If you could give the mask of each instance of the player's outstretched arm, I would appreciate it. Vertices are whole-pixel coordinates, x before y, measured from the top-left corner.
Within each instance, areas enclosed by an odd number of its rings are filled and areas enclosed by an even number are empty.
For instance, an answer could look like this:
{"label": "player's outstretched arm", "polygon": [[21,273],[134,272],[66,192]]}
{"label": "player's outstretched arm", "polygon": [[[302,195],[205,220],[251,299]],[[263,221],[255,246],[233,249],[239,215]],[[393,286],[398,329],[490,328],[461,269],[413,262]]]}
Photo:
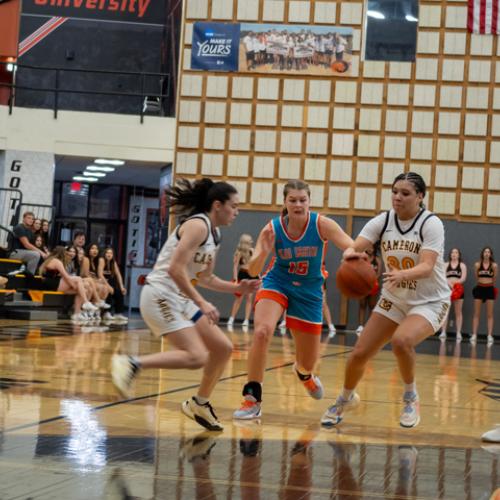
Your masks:
{"label": "player's outstretched arm", "polygon": [[253,293],[260,287],[261,281],[260,279],[251,279],[253,280],[244,279],[239,282],[223,280],[213,273],[215,266],[215,258],[207,268],[207,269],[198,274],[198,284],[205,288],[224,293],[233,293],[237,292],[245,294]]}
{"label": "player's outstretched arm", "polygon": [[340,226],[337,222],[324,216],[320,216],[319,223],[319,228],[321,236],[325,239],[335,244],[339,249],[343,251],[350,247],[352,247],[354,243],[352,239]]}

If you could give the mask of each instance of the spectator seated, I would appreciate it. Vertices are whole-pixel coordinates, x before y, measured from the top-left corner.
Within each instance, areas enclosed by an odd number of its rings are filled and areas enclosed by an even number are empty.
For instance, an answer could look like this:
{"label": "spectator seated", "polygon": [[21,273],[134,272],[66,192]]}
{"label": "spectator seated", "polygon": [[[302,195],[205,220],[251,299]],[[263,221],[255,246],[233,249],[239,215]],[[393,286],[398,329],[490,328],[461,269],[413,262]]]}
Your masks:
{"label": "spectator seated", "polygon": [[31,212],[25,212],[23,215],[23,219],[22,223],[15,226],[13,230],[12,249],[10,256],[12,258],[21,260],[26,266],[27,270],[32,274],[35,274],[41,259],[47,256],[45,252],[34,245],[34,235],[33,228],[34,214]]}

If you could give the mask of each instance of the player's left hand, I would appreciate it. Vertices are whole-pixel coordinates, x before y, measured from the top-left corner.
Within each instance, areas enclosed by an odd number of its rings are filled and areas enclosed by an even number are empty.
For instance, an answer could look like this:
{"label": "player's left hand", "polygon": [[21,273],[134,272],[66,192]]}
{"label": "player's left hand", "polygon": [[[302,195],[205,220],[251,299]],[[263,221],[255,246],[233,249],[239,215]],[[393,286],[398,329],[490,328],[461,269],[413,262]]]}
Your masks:
{"label": "player's left hand", "polygon": [[389,271],[383,274],[383,282],[388,290],[392,289],[398,286],[404,279],[404,271],[394,269],[389,265],[388,267]]}
{"label": "player's left hand", "polygon": [[368,260],[368,255],[364,252],[356,252],[354,248],[350,247],[344,251],[342,256],[342,260],[350,260],[361,259]]}

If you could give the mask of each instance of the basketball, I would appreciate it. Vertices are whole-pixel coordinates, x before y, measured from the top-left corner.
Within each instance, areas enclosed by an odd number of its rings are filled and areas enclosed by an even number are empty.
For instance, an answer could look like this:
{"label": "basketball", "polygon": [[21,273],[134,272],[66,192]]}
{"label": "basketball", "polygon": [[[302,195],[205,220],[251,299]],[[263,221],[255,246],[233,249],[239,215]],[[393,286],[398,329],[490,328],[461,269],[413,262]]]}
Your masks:
{"label": "basketball", "polygon": [[342,73],[346,72],[349,66],[347,62],[340,60],[336,60],[338,61],[334,61],[331,65],[331,69],[336,72],[341,73]]}
{"label": "basketball", "polygon": [[370,294],[377,279],[375,271],[372,266],[367,260],[360,258],[356,258],[343,261],[337,271],[336,276],[336,281],[337,287],[343,295],[349,298],[358,299],[365,297]]}

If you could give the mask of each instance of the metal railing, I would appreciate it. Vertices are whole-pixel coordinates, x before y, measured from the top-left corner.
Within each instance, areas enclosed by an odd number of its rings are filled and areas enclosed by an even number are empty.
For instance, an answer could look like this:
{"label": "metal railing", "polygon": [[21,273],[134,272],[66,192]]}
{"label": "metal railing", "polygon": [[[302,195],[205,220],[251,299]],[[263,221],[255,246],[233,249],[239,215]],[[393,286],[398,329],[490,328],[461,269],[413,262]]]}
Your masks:
{"label": "metal railing", "polygon": [[[16,94],[18,90],[38,92],[53,93],[54,97],[53,110],[56,119],[60,108],[59,102],[61,94],[78,94],[96,96],[113,96],[125,98],[137,98],[137,113],[142,124],[148,107],[148,103],[152,104],[160,110],[164,109],[164,100],[170,96],[170,75],[165,73],[120,71],[66,68],[46,67],[36,66],[13,63],[0,62],[0,65],[11,66],[13,74],[13,83],[0,82],[0,87],[9,87],[9,114],[11,114],[15,104]],[[117,91],[89,89],[67,88],[65,85],[64,73],[80,73],[86,76],[93,75],[103,75],[131,77],[137,78],[137,90],[125,92]],[[54,76],[54,86],[29,86],[16,84],[16,72],[21,69],[52,72]],[[146,81],[151,78],[157,78],[158,92],[150,92],[146,90]]]}
{"label": "metal railing", "polygon": [[[22,193],[19,189],[9,188],[0,188],[0,224],[5,227],[12,227],[17,224],[19,213],[19,207],[22,203]],[[8,244],[7,238],[7,234],[4,232],[0,232],[0,246],[4,247]]]}
{"label": "metal railing", "polygon": [[0,258],[8,258],[12,250],[12,247],[14,235],[12,231],[0,224]]}

